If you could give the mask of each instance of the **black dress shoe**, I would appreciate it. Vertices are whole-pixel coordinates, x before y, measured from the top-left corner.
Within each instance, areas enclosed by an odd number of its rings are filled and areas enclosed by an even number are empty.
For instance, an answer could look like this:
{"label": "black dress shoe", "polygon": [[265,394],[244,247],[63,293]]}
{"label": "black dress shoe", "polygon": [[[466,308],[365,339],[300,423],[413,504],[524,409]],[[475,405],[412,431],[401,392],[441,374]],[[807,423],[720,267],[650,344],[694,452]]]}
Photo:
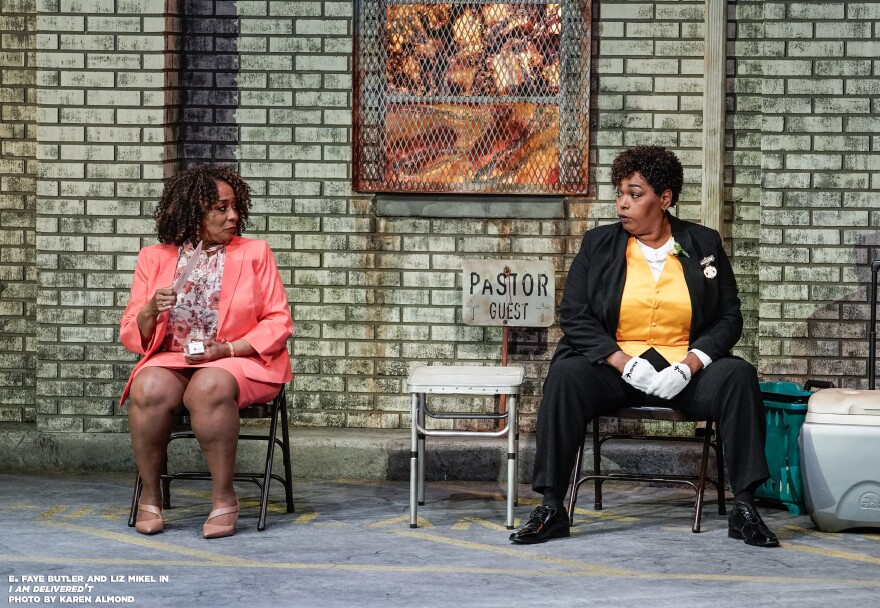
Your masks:
{"label": "black dress shoe", "polygon": [[728,537],[743,540],[746,544],[761,547],[775,547],[780,546],[777,537],[765,524],[754,506],[738,500],[733,506],[733,510],[729,517]]}
{"label": "black dress shoe", "polygon": [[570,537],[570,532],[568,516],[564,511],[560,512],[554,507],[540,506],[531,512],[529,520],[522,528],[510,535],[509,540],[518,544],[531,544],[542,543],[553,538]]}

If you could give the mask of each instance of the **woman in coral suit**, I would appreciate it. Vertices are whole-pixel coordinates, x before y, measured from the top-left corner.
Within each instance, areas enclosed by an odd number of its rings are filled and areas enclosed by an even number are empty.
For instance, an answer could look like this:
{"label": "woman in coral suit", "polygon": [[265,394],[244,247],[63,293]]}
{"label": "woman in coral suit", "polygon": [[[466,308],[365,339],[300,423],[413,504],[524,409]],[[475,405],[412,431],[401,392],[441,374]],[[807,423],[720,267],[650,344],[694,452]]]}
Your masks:
{"label": "woman in coral suit", "polygon": [[206,539],[233,535],[240,510],[232,481],[239,433],[239,409],[254,403],[271,401],[292,375],[287,339],[292,335],[293,324],[286,293],[268,243],[239,236],[247,224],[250,201],[249,187],[232,167],[201,165],[184,171],[168,180],[155,213],[158,242],[139,252],[129,300],[120,324],[120,339],[127,349],[142,356],[129,377],[120,404],[130,398],[129,422],[133,452],[144,487],[137,507],[136,530],[148,535],[164,530],[160,477],[172,426],[172,415],[185,407],[190,415],[193,431],[203,451],[212,477],[212,510],[202,530]]}

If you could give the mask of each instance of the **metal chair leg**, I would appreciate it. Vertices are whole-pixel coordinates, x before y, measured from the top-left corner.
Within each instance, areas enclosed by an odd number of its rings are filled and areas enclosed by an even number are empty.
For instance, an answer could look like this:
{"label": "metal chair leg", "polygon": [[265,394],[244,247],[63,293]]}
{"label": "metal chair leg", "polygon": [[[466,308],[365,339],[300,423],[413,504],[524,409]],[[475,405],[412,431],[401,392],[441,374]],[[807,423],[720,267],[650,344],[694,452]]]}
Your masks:
{"label": "metal chair leg", "polygon": [[137,519],[137,508],[143,487],[143,483],[140,474],[136,471],[135,487],[134,488],[128,522],[128,527],[134,527]]}
{"label": "metal chair leg", "polygon": [[706,425],[704,438],[700,468],[698,485],[696,489],[696,493],[694,522],[692,526],[692,530],[695,534],[700,532],[702,509],[707,473],[710,446],[711,442],[713,422],[709,420]]}
{"label": "metal chair leg", "polygon": [[284,469],[284,481],[286,505],[288,513],[294,513],[295,509],[293,500],[292,485],[293,478],[292,473],[290,450],[290,442],[288,417],[286,395],[283,389],[280,395],[279,403],[281,419],[282,443],[282,458]]}
{"label": "metal chair leg", "polygon": [[163,463],[163,473],[161,477],[161,483],[163,495],[163,509],[171,509],[170,492],[171,478],[168,473],[167,450],[166,446],[166,452],[165,459]]}
{"label": "metal chair leg", "polygon": [[[418,488],[417,501],[420,506],[425,505],[425,491],[426,461],[425,446],[426,438],[424,434],[418,433],[417,449],[418,453]],[[426,399],[426,393],[419,394],[418,415],[418,422],[421,427],[425,429],[426,415],[425,417]]]}
{"label": "metal chair leg", "polygon": [[602,486],[603,480],[598,476],[601,476],[601,443],[599,435],[599,416],[595,416],[592,421],[593,427],[593,461],[594,459],[593,473],[596,477],[594,481],[594,506],[595,510],[602,510]]}
{"label": "metal chair leg", "polygon": [[516,444],[517,422],[516,397],[511,395],[508,401],[508,480],[506,519],[507,530],[512,530],[514,527],[514,503],[516,499],[517,471],[517,459]]}
{"label": "metal chair leg", "polygon": [[580,486],[579,482],[581,475],[582,462],[585,442],[582,442],[578,451],[575,464],[573,468],[571,480],[571,486],[569,496],[568,514],[570,526],[574,524],[574,515],[578,492]]}
{"label": "metal chair leg", "polygon": [[718,499],[718,511],[719,515],[726,515],[725,480],[725,473],[723,445],[720,433],[716,423],[715,428],[716,460],[718,472],[718,481],[717,485]]}
{"label": "metal chair leg", "polygon": [[264,531],[266,526],[266,515],[268,506],[270,486],[272,478],[272,471],[279,414],[279,402],[277,398],[272,405],[272,414],[270,423],[266,459],[265,458],[263,481],[260,487],[261,491],[261,496],[260,509],[257,527],[258,531]]}
{"label": "metal chair leg", "polygon": [[410,466],[410,528],[417,528],[417,523],[418,486],[419,468],[419,439],[416,424],[419,413],[419,396],[414,393],[411,396],[411,443]]}

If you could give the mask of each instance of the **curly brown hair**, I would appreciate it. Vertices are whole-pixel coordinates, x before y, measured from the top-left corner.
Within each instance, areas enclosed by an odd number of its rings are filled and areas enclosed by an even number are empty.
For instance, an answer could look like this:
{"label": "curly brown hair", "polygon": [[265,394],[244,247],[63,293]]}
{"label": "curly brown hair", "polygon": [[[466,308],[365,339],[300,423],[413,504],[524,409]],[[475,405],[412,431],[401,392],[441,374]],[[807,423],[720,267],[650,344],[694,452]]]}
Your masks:
{"label": "curly brown hair", "polygon": [[623,152],[613,161],[611,179],[613,185],[618,189],[624,179],[636,172],[640,173],[658,196],[668,189],[673,193],[670,207],[676,204],[683,186],[683,168],[681,163],[674,153],[659,146],[638,146]]}
{"label": "curly brown hair", "polygon": [[240,235],[243,229],[247,229],[249,212],[251,204],[250,188],[235,169],[229,166],[204,164],[191,167],[172,177],[166,183],[160,200],[154,214],[157,234],[159,242],[180,245],[187,241],[195,243],[199,240],[204,216],[218,200],[217,181],[226,182],[233,190],[235,197],[235,209],[238,215],[236,234]]}

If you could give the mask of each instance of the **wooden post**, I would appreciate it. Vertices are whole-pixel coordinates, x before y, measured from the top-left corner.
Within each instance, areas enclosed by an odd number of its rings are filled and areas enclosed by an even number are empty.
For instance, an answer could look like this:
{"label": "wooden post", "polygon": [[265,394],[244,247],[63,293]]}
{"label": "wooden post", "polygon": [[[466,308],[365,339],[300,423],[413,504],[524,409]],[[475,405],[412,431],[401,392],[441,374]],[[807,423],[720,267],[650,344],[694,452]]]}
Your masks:
{"label": "wooden post", "polygon": [[[509,333],[510,329],[507,319],[504,318],[502,330],[502,349],[501,366],[507,366]],[[499,413],[506,413],[507,409],[506,402],[506,395],[499,395]],[[509,281],[511,270],[506,265],[504,269],[505,279],[508,285],[508,293],[510,293]],[[496,424],[496,430],[500,430],[503,424],[502,420],[498,420]]]}

